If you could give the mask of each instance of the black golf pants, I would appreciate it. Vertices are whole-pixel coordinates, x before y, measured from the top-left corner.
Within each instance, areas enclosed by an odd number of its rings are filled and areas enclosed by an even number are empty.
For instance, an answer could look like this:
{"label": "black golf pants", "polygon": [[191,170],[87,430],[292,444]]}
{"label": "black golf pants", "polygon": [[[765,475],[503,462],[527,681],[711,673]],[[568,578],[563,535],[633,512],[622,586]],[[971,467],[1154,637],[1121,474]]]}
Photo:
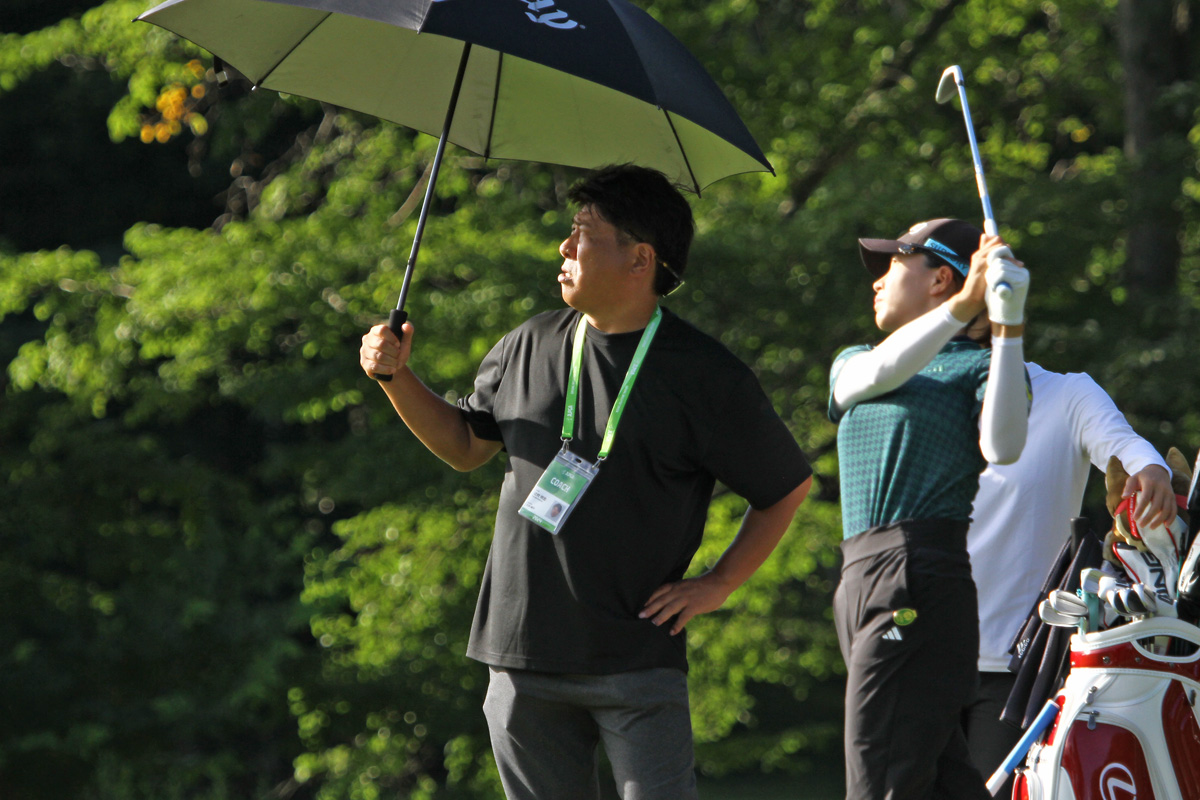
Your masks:
{"label": "black golf pants", "polygon": [[842,542],[843,564],[841,580],[834,598],[835,621],[847,670],[845,736],[847,800],[985,800],[989,797],[980,774],[972,764],[960,722],[960,711],[973,698],[977,677],[978,637],[977,601],[965,544],[967,523],[942,520],[903,521],[869,530]]}

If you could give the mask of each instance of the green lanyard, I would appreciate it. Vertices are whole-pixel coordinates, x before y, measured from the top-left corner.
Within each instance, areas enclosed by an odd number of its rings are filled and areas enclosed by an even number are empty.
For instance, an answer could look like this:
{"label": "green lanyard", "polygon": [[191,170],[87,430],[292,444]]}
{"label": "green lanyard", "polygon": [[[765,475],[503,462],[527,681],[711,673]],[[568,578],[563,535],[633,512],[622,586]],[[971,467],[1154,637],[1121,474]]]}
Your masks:
{"label": "green lanyard", "polygon": [[[661,308],[656,306],[654,314],[644,330],[608,419],[602,444],[596,461],[603,461],[609,452],[626,403],[651,342],[655,335],[662,317]],[[564,447],[573,437],[578,399],[578,392],[587,324],[586,316],[581,315],[575,333],[572,355],[572,362],[568,382],[562,432]]]}

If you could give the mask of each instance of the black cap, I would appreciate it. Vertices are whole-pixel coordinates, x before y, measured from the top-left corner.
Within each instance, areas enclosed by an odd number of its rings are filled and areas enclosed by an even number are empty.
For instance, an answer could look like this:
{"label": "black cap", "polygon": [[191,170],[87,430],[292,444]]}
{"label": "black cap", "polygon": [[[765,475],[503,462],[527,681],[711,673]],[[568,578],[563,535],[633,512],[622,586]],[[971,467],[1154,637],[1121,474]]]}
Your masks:
{"label": "black cap", "polygon": [[872,276],[878,278],[888,271],[892,255],[921,252],[934,257],[934,263],[945,263],[965,278],[969,270],[971,255],[978,250],[982,230],[966,221],[945,218],[919,222],[897,240],[859,238],[860,257]]}

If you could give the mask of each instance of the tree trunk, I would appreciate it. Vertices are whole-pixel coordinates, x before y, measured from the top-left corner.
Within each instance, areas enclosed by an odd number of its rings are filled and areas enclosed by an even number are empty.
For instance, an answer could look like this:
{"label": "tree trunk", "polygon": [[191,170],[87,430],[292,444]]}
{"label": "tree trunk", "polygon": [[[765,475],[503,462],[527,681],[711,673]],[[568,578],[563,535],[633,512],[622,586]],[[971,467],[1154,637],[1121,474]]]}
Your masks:
{"label": "tree trunk", "polygon": [[1172,99],[1170,89],[1186,77],[1187,49],[1193,26],[1187,0],[1119,0],[1117,30],[1121,60],[1125,74],[1124,89],[1126,132],[1124,148],[1129,167],[1127,252],[1124,281],[1133,296],[1146,299],[1172,292],[1175,286],[1180,256],[1179,231],[1182,221],[1179,206],[1181,184],[1189,163],[1187,136],[1192,109],[1178,99]]}

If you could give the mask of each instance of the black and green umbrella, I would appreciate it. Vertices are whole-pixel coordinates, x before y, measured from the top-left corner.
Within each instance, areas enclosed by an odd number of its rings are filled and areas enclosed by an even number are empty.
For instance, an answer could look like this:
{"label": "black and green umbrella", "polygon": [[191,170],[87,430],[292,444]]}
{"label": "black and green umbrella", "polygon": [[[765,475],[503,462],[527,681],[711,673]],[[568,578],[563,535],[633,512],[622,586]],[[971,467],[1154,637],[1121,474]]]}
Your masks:
{"label": "black and green umbrella", "polygon": [[449,141],[484,157],[535,161],[588,168],[627,161],[653,168],[695,191],[732,174],[772,170],[764,155],[718,86],[685,47],[648,14],[624,0],[169,0],[138,17],[187,38],[227,62],[258,87],[319,100],[372,115],[440,137],[397,308],[390,322],[397,333],[445,143]]}

